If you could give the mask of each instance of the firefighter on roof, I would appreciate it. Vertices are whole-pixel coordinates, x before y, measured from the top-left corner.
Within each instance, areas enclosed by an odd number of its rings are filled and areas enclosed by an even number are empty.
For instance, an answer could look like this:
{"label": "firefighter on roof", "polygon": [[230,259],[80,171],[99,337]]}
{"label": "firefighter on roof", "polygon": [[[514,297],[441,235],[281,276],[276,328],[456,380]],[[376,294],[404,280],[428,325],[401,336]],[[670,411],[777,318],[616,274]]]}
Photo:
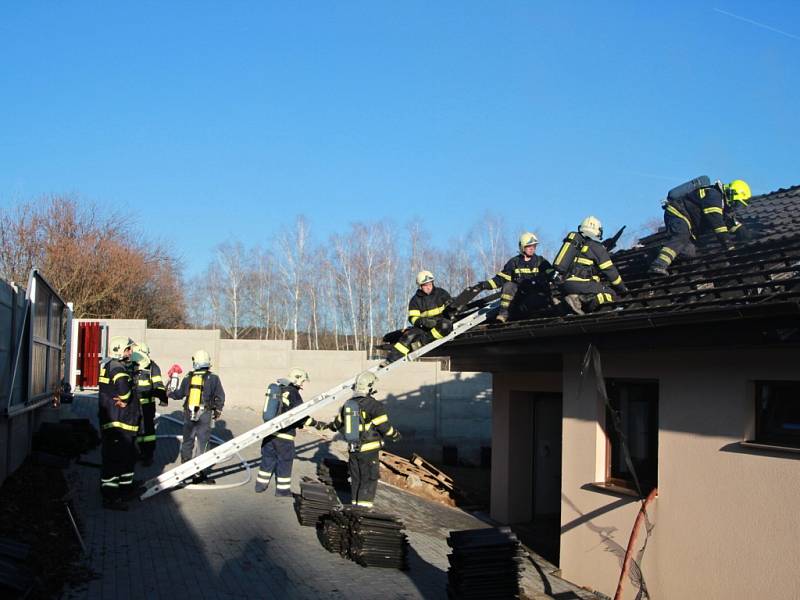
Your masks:
{"label": "firefighter on roof", "polygon": [[726,251],[734,249],[733,233],[738,237],[743,237],[745,232],[741,223],[737,221],[733,213],[735,205],[747,206],[752,195],[748,184],[741,180],[735,180],[728,184],[723,184],[719,181],[712,184],[707,176],[701,176],[670,190],[664,203],[664,223],[669,237],[650,266],[648,272],[657,275],[668,275],[668,269],[674,260],[681,254],[691,256],[695,254],[694,241],[697,235],[712,230]]}
{"label": "firefighter on roof", "polygon": [[436,339],[440,339],[452,332],[452,322],[449,316],[448,308],[452,302],[450,294],[445,290],[434,285],[434,275],[429,271],[420,271],[415,279],[419,289],[410,300],[408,307],[408,319],[412,326],[404,332],[398,341],[391,348],[383,364],[389,364],[407,355],[412,351]]}
{"label": "firefighter on roof", "polygon": [[601,242],[603,235],[602,223],[596,218],[590,215],[582,221],[577,231],[568,234],[554,261],[554,267],[564,278],[561,288],[565,301],[574,312],[581,314],[595,310],[602,305],[615,301],[618,294],[626,293],[627,289],[605,246]]}
{"label": "firefighter on roof", "polygon": [[547,260],[536,254],[538,239],[534,233],[526,232],[519,237],[519,254],[511,258],[496,276],[472,286],[473,291],[493,290],[501,286],[501,297],[500,310],[497,316],[497,321],[506,322],[509,318],[509,311],[514,312],[515,318],[522,318],[528,313],[543,308],[552,304],[550,285],[555,270]]}

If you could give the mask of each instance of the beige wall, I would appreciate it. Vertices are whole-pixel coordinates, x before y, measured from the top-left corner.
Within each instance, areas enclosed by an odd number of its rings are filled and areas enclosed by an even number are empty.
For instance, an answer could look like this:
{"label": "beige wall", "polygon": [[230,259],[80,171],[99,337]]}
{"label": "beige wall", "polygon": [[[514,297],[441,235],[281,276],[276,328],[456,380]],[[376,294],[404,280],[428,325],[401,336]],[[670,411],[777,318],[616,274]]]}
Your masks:
{"label": "beige wall", "polygon": [[[158,363],[165,375],[171,365],[176,362],[187,372],[191,367],[191,354],[198,349],[206,349],[212,357],[213,370],[219,374],[226,393],[226,405],[248,408],[254,412],[254,426],[258,424],[267,386],[296,366],[308,370],[311,380],[304,388],[303,396],[307,399],[332,388],[376,363],[367,360],[365,352],[292,350],[291,340],[221,340],[219,330],[184,330],[148,329],[144,320],[107,320],[110,335],[127,335],[137,341],[146,341],[150,347],[152,359]],[[440,459],[442,445],[459,445],[460,457],[472,462],[479,462],[481,446],[491,445],[491,375],[486,373],[442,371],[439,361],[411,363],[384,376],[379,383],[379,398],[385,402],[393,422],[403,434],[404,440],[398,449],[418,452],[432,460]],[[329,406],[314,416],[323,420],[332,419],[339,406]]]}
{"label": "beige wall", "polygon": [[[798,351],[750,350],[743,352],[694,352],[603,355],[604,376],[659,379],[659,495],[649,516],[655,524],[642,567],[651,597],[665,599],[749,599],[753,598],[790,599],[800,598],[798,491],[800,487],[800,455],[742,451],[737,443],[752,436],[754,424],[753,381],[761,379],[800,379]],[[565,356],[563,389],[562,526],[560,565],[565,578],[613,596],[638,503],[585,488],[586,484],[604,479],[605,437],[600,423],[605,413],[590,379],[581,386],[577,376],[580,356]],[[507,522],[527,510],[513,487],[514,471],[523,468],[497,455],[505,436],[509,445],[530,432],[515,432],[507,407],[508,389],[548,390],[550,385],[534,375],[515,382],[495,374],[494,450],[499,472],[493,474],[492,515]],[[634,598],[634,587],[627,581],[625,598]]]}

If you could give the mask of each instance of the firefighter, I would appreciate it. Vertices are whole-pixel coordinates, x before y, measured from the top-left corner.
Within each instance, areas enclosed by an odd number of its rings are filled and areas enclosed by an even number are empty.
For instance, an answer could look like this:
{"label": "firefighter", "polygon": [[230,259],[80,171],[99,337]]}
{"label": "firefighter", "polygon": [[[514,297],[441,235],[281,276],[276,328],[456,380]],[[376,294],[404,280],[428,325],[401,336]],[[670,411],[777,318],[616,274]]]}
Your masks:
{"label": "firefighter", "polygon": [[[193,370],[184,377],[178,389],[168,394],[170,398],[179,400],[185,398],[183,409],[184,416],[183,437],[180,453],[182,463],[192,461],[196,437],[198,455],[205,451],[211,433],[212,421],[220,418],[225,403],[225,394],[219,377],[210,371],[211,365],[210,355],[204,350],[197,350],[192,357]],[[214,484],[214,480],[208,479],[207,474],[203,471],[194,476],[192,482]]]}
{"label": "firefighter", "polygon": [[379,452],[387,438],[394,442],[401,440],[401,434],[391,425],[386,411],[383,405],[375,399],[377,376],[366,370],[356,377],[353,387],[353,397],[344,404],[333,422],[329,426],[319,422],[317,428],[327,427],[333,431],[341,431],[348,443],[349,457],[349,471],[351,486],[351,505],[367,508],[372,508],[379,478]]}
{"label": "firefighter", "polygon": [[416,280],[419,289],[410,300],[408,308],[408,318],[412,327],[404,331],[401,337],[390,349],[386,359],[382,364],[384,366],[407,355],[412,351],[436,339],[440,339],[452,332],[452,323],[448,313],[448,308],[452,302],[450,294],[445,290],[434,285],[434,275],[429,271],[424,270],[418,273]]}
{"label": "firefighter", "polygon": [[[309,416],[301,424],[297,422],[262,440],[261,449],[262,458],[256,480],[255,489],[256,493],[261,493],[267,490],[274,472],[276,480],[276,497],[291,497],[292,468],[295,456],[295,442],[296,428],[316,425],[317,421]],[[263,420],[266,422],[289,410],[301,405],[303,401],[300,392],[304,384],[310,380],[307,371],[293,367],[285,379],[279,379],[276,383],[269,385],[263,411]]]}
{"label": "firefighter", "polygon": [[602,305],[613,302],[618,299],[618,294],[626,293],[627,289],[605,246],[601,243],[603,231],[601,222],[593,216],[588,216],[581,223],[577,231],[568,234],[556,257],[553,266],[564,278],[561,288],[566,303],[576,313],[592,312]]}
{"label": "firefighter", "polygon": [[155,403],[157,399],[162,407],[167,405],[167,398],[160,367],[151,359],[149,346],[145,343],[140,343],[134,348],[134,352],[139,351],[147,357],[149,364],[138,372],[135,379],[141,408],[141,416],[140,429],[137,440],[141,462],[145,466],[152,465],[156,445],[155,418],[156,410]]}
{"label": "firefighter", "polygon": [[109,357],[101,363],[99,374],[99,421],[102,439],[102,447],[101,490],[104,508],[115,510],[127,510],[126,500],[133,489],[134,469],[136,460],[135,437],[137,433],[140,413],[139,405],[132,393],[132,378],[129,369],[129,361],[134,343],[131,339],[125,336],[113,336],[109,343]]}
{"label": "firefighter", "polygon": [[664,223],[669,237],[648,269],[649,274],[668,276],[668,268],[679,255],[694,256],[695,250],[694,241],[697,235],[712,230],[721,244],[727,251],[735,248],[734,235],[745,240],[746,233],[741,223],[737,221],[733,213],[735,202],[746,207],[752,195],[749,185],[745,181],[735,180],[726,185],[718,181],[712,184],[707,176],[702,176],[675,188],[669,192],[664,203]]}
{"label": "firefighter", "polygon": [[501,297],[500,310],[496,318],[499,322],[506,322],[509,318],[509,311],[512,306],[516,317],[552,305],[550,283],[555,272],[549,261],[536,254],[538,239],[534,233],[526,232],[519,237],[519,254],[511,258],[496,276],[472,286],[472,291],[494,290],[501,286]]}

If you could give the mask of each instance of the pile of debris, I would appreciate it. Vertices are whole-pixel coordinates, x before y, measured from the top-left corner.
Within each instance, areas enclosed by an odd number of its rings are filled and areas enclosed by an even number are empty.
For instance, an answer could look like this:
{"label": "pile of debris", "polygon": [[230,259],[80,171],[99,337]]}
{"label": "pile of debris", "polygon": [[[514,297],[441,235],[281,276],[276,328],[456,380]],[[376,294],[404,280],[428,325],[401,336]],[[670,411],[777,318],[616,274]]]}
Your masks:
{"label": "pile of debris", "polygon": [[349,489],[349,471],[347,462],[339,459],[326,457],[317,467],[317,475],[320,481],[337,489],[344,490]]}
{"label": "pile of debris", "polygon": [[300,524],[304,526],[317,526],[321,518],[340,506],[339,500],[333,488],[320,482],[304,477],[301,486],[301,493],[295,497],[295,510]]}
{"label": "pile of debris", "polygon": [[388,452],[380,451],[381,470],[380,475],[381,480],[394,486],[403,489],[422,497],[450,506],[455,506],[457,500],[463,497],[462,493],[456,489],[453,479],[418,455],[413,453],[411,461]]}
{"label": "pile of debris", "polygon": [[403,532],[404,524],[397,518],[384,513],[366,512],[358,508],[348,508],[341,511],[336,511],[324,517],[318,529],[318,536],[323,546],[330,552],[337,553],[365,567],[395,568],[404,570],[408,568],[408,540]]}
{"label": "pile of debris", "polygon": [[452,549],[452,553],[447,556],[449,562],[447,591],[448,597],[468,599],[521,598],[520,582],[525,554],[517,538],[508,527],[458,531],[453,531],[448,538],[448,544]]}

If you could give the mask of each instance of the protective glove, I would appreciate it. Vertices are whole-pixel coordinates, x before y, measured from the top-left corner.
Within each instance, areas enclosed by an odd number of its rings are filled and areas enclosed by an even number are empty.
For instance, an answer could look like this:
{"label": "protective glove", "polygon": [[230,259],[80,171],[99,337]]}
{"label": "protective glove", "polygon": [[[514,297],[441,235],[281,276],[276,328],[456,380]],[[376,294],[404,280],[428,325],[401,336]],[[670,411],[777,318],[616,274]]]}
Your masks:
{"label": "protective glove", "polygon": [[401,433],[397,430],[396,429],[391,439],[392,442],[399,442],[402,438],[402,437]]}
{"label": "protective glove", "polygon": [[417,320],[415,324],[420,327],[427,329],[431,329],[435,327],[437,323],[436,319],[428,317],[422,317]]}
{"label": "protective glove", "polygon": [[475,293],[482,291],[491,289],[491,285],[487,279],[483,281],[479,282],[470,287],[470,290]]}
{"label": "protective glove", "polygon": [[168,402],[166,398],[163,398],[159,399],[159,406],[168,406]]}
{"label": "protective glove", "polygon": [[317,422],[313,425],[315,429],[320,431],[329,428],[329,424],[321,421],[315,421]]}
{"label": "protective glove", "polygon": [[222,409],[214,409],[213,412],[213,416],[214,420],[218,420],[221,417],[222,413]]}

